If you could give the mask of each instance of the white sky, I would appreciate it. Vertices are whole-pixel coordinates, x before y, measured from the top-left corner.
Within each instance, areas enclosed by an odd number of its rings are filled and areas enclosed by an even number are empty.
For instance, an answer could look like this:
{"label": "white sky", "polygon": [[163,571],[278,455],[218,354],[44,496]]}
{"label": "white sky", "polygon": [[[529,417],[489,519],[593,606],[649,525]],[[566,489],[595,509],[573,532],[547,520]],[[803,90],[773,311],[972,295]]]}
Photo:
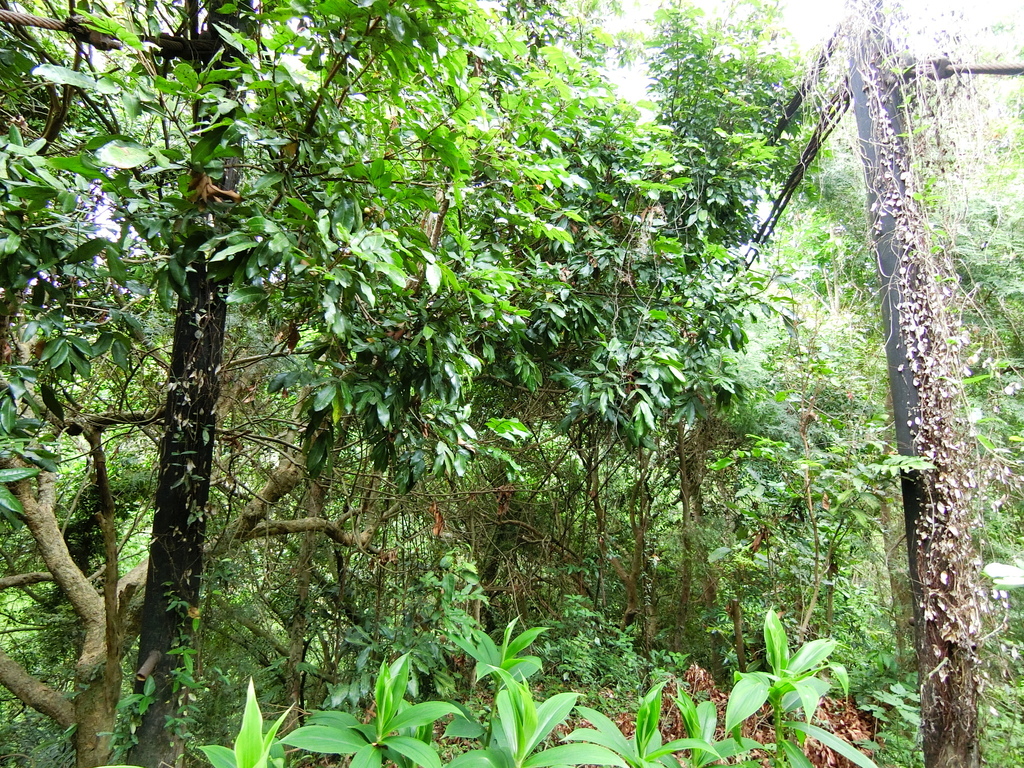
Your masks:
{"label": "white sky", "polygon": [[[951,35],[958,34],[964,38],[963,44],[969,50],[981,45],[993,53],[984,56],[983,60],[1024,60],[1024,0],[883,0],[886,7],[901,7],[907,16],[914,46],[921,49],[915,53],[922,58],[945,54],[956,56],[956,51],[950,49]],[[799,49],[805,52],[822,44],[827,40],[847,13],[848,0],[778,0],[783,9],[783,24],[792,34]],[[606,26],[612,32],[624,29],[645,29],[655,10],[661,5],[660,0],[623,0],[624,18],[610,20]],[[618,85],[622,96],[635,101],[644,98],[645,76],[635,68],[608,72],[610,79]],[[712,15],[730,5],[729,0],[691,0]],[[1004,34],[996,42],[985,33],[995,24],[1016,26],[1016,33]]]}

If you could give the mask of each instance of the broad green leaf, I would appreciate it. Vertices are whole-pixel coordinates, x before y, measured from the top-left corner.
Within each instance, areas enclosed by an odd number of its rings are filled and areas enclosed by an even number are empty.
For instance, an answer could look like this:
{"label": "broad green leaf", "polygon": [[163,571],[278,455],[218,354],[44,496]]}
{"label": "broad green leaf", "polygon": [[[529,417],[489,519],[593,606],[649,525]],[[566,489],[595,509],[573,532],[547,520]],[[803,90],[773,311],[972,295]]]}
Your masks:
{"label": "broad green leaf", "polygon": [[199,748],[205,755],[214,768],[237,768],[235,753],[226,747],[218,745],[199,746]]}
{"label": "broad green leaf", "polygon": [[685,738],[671,741],[667,743],[660,748],[647,754],[646,758],[650,760],[655,760],[664,755],[686,750],[692,750],[709,753],[717,760],[720,756],[715,746],[707,740],[700,738]]}
{"label": "broad green leaf", "polygon": [[766,677],[758,673],[749,673],[742,676],[731,692],[727,706],[725,720],[725,733],[730,733],[745,720],[759,710],[768,699],[769,682]]}
{"label": "broad green leaf", "polygon": [[543,627],[536,627],[525,630],[514,639],[507,643],[505,650],[505,658],[508,659],[518,655],[523,650],[533,643],[540,634],[547,630]]}
{"label": "broad green leaf", "polygon": [[848,742],[821,728],[807,723],[792,721],[785,721],[784,726],[803,733],[815,739],[862,768],[878,768],[874,762]]}
{"label": "broad green leaf", "polygon": [[829,668],[834,677],[838,680],[845,696],[849,696],[849,676],[845,666],[841,664],[831,663]]}
{"label": "broad green leaf", "polygon": [[696,708],[699,726],[699,733],[700,737],[708,741],[713,740],[717,725],[717,709],[714,703],[708,701],[699,703]]}
{"label": "broad green leaf", "polygon": [[442,274],[439,266],[435,263],[428,263],[425,268],[425,276],[430,294],[436,294],[440,287]]}
{"label": "broad green leaf", "polygon": [[349,765],[349,768],[381,768],[382,762],[382,750],[371,744],[367,744],[354,755]]}
{"label": "broad green leaf", "polygon": [[472,739],[477,738],[482,735],[485,731],[484,727],[479,723],[459,713],[455,717],[448,725],[444,733],[445,738],[468,738]]}
{"label": "broad green leaf", "polygon": [[278,732],[292,710],[291,706],[281,714],[278,718],[265,733],[263,739],[263,761],[269,757],[271,748],[273,747]]}
{"label": "broad green leaf", "polygon": [[468,639],[453,635],[447,638],[447,639],[458,647],[475,660],[479,662],[484,661],[483,654],[480,648]]}
{"label": "broad green leaf", "polygon": [[256,697],[253,680],[250,678],[241,726],[235,744],[234,751],[237,768],[251,768],[256,765],[263,753],[263,724],[262,715]]}
{"label": "broad green leaf", "polygon": [[703,736],[702,729],[697,714],[697,709],[691,697],[685,691],[680,691],[675,700],[676,705],[680,712],[688,736],[695,738]]}
{"label": "broad green leaf", "polygon": [[352,728],[339,728],[317,725],[310,725],[296,729],[281,739],[281,743],[319,753],[345,755],[354,753],[366,746],[368,741]]}
{"label": "broad green leaf", "polygon": [[267,294],[264,288],[257,286],[246,286],[230,292],[226,298],[227,304],[242,304],[255,302],[266,298]]}
{"label": "broad green leaf", "polygon": [[389,724],[395,716],[399,709],[404,698],[409,678],[409,654],[404,654],[389,666],[382,663],[376,687],[376,698],[377,714],[375,721],[378,739],[382,738],[393,729]]}
{"label": "broad green leaf", "polygon": [[56,157],[48,158],[48,163],[55,169],[71,171],[90,180],[103,178],[104,176],[100,168],[95,163],[91,156]]}
{"label": "broad green leaf", "polygon": [[362,724],[351,714],[346,712],[334,711],[317,711],[312,713],[308,721],[309,725],[318,725],[336,728],[343,730],[349,728],[359,728]]}
{"label": "broad green leaf", "polygon": [[515,680],[525,680],[530,677],[542,668],[542,662],[537,656],[526,656],[514,661],[507,670]]}
{"label": "broad green leaf", "polygon": [[100,163],[122,169],[129,169],[134,168],[148,161],[152,156],[150,151],[133,142],[128,142],[120,140],[115,140],[103,146],[96,151],[96,157]]}
{"label": "broad green leaf", "polygon": [[801,681],[797,681],[793,683],[794,688],[804,712],[805,720],[810,722],[816,711],[821,698],[828,691],[828,684],[823,681],[816,678],[811,678]]}
{"label": "broad green leaf", "polygon": [[336,394],[336,385],[328,383],[319,389],[314,396],[312,406],[314,411],[321,411],[326,410],[329,405],[333,402]]}
{"label": "broad green leaf", "polygon": [[653,688],[641,698],[636,714],[635,735],[638,755],[645,756],[648,750],[654,735],[657,731],[661,712],[662,691],[664,687],[664,682]]}
{"label": "broad green leaf", "polygon": [[738,739],[734,738],[726,739],[715,743],[714,747],[723,760],[763,747],[760,743],[748,738],[742,737]]}
{"label": "broad green leaf", "polygon": [[621,768],[626,768],[627,764],[623,759],[610,750],[598,745],[585,743],[559,745],[540,752],[532,756],[523,763],[523,768],[544,768],[548,766],[563,765],[585,765],[617,766]]}
{"label": "broad green leaf", "polygon": [[485,750],[473,750],[460,755],[447,764],[446,768],[503,768],[502,761],[498,760],[492,751],[484,749]]}
{"label": "broad green leaf", "polygon": [[810,642],[801,647],[790,660],[786,671],[791,675],[796,676],[815,668],[829,656],[835,649],[837,644],[834,640],[826,639],[819,639]]}
{"label": "broad green leaf", "polygon": [[632,750],[629,740],[622,733],[618,726],[604,714],[588,707],[581,706],[576,709],[583,717],[593,725],[595,729],[576,729],[565,738],[572,741],[588,741],[605,746],[620,754],[629,754]]}
{"label": "broad green leaf", "polygon": [[564,693],[555,695],[538,706],[536,710],[536,731],[528,742],[527,753],[531,752],[560,724],[566,719],[575,705],[579,694],[573,693]]}
{"label": "broad green leaf", "polygon": [[524,746],[533,732],[536,719],[536,711],[526,712],[527,708],[533,709],[533,703],[528,697],[528,692],[524,695],[520,685],[513,681],[511,685],[507,684],[496,696],[496,707],[498,714],[498,724],[511,753],[517,757],[523,757],[530,752]]}
{"label": "broad green leaf", "polygon": [[787,739],[782,741],[782,746],[787,758],[790,768],[815,768],[806,756],[801,748]]}
{"label": "broad green leaf", "polygon": [[389,736],[379,743],[406,757],[417,765],[427,768],[441,768],[440,759],[432,747],[417,739],[405,736]]}
{"label": "broad green leaf", "polygon": [[414,705],[398,713],[388,725],[389,732],[409,727],[416,728],[433,722],[444,716],[459,711],[454,705],[442,702],[433,701]]}
{"label": "broad green leaf", "polygon": [[764,624],[764,635],[768,660],[773,672],[777,675],[781,676],[785,674],[787,669],[790,655],[785,631],[775,611],[770,609],[766,614]]}
{"label": "broad green leaf", "polygon": [[62,85],[68,85],[104,94],[112,94],[118,91],[118,85],[111,80],[104,78],[97,80],[79,71],[57,65],[43,64],[33,68],[33,74],[50,82]]}
{"label": "broad green leaf", "polygon": [[41,470],[36,467],[26,467],[24,468],[18,468],[0,469],[0,483],[9,483],[31,478],[37,476]]}

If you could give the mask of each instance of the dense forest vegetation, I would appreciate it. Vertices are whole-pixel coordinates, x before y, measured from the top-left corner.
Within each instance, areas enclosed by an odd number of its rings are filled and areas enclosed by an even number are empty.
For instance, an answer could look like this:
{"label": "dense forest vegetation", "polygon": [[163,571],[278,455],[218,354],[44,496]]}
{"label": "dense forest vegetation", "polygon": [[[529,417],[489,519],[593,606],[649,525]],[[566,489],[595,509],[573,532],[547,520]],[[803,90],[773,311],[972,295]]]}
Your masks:
{"label": "dense forest vegetation", "polygon": [[[139,3],[0,1],[0,767],[142,765],[536,768],[567,765],[676,768],[716,763],[783,766],[1006,766],[1024,762],[1021,612],[1006,589],[1024,582],[1021,464],[1024,339],[1024,82],[972,74],[961,62],[1024,60],[1010,23],[974,41],[952,27],[922,33],[896,8],[859,7],[819,49],[800,56],[772,2],[735,2],[718,14],[667,1],[644,34],[605,32],[616,3],[447,0],[149,0]],[[623,99],[608,74],[625,65],[650,74],[645,99]],[[887,274],[877,253],[897,242],[895,271]],[[896,380],[914,394],[905,415]]]}

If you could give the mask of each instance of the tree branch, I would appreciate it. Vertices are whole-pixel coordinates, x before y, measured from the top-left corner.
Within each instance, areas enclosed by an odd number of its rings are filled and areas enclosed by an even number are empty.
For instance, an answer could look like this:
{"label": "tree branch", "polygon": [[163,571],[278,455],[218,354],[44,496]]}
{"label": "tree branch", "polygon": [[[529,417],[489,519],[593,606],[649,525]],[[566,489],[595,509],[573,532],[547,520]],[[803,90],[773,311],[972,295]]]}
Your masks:
{"label": "tree branch", "polygon": [[11,588],[21,587],[44,582],[49,582],[54,580],[53,575],[47,572],[29,572],[0,578],[0,591]]}
{"label": "tree branch", "polygon": [[33,493],[32,480],[23,480],[9,485],[22,504],[26,523],[34,539],[47,568],[68,599],[87,631],[104,625],[104,611],[102,599],[83,572],[77,567],[68,551],[54,513],[56,501],[56,477],[53,473],[43,472],[37,477],[37,491]]}
{"label": "tree branch", "polygon": [[271,520],[265,521],[256,526],[244,537],[244,541],[266,536],[288,535],[293,533],[316,532],[321,532],[334,541],[345,546],[354,547],[379,554],[379,549],[368,545],[377,529],[375,524],[356,534],[349,532],[336,523],[319,517],[288,520]]}
{"label": "tree branch", "polygon": [[0,649],[0,683],[31,708],[51,718],[62,728],[69,728],[76,723],[73,706],[60,692],[28,674],[24,668]]}

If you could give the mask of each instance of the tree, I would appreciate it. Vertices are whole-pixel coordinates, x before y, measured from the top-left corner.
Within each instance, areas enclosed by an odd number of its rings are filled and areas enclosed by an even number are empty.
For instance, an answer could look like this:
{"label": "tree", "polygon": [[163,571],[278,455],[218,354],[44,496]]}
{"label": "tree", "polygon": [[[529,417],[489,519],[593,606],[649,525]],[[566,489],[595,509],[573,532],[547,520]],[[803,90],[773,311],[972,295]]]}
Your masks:
{"label": "tree", "polygon": [[[407,521],[427,517],[440,539],[447,522],[436,501],[458,485],[509,500],[526,485],[505,438],[550,440],[602,421],[633,467],[649,463],[661,423],[694,420],[736,389],[726,352],[743,344],[743,261],[728,250],[748,236],[756,192],[784,161],[756,132],[778,104],[788,72],[779,58],[766,76],[715,51],[709,35],[689,35],[695,19],[671,14],[657,51],[662,63],[696,52],[719,97],[745,104],[742,125],[723,122],[713,99],[688,105],[694,123],[643,124],[633,108],[618,101],[597,70],[604,52],[564,38],[558,14],[509,23],[458,0],[268,5],[258,11],[209,5],[205,17],[182,8],[122,9],[124,16],[88,16],[88,23],[123,42],[123,52],[68,61],[58,42],[19,41],[0,76],[34,110],[5,145],[4,388],[0,425],[8,437],[2,502],[18,532],[4,586],[23,589],[16,611],[27,620],[49,600],[31,587],[53,581],[74,612],[60,626],[82,630],[74,681],[40,681],[16,653],[2,658],[0,683],[63,727],[75,724],[78,765],[105,762],[121,689],[121,655],[139,633],[132,760],[149,765],[172,761],[189,726],[200,672],[194,661],[219,608],[201,579],[230,584],[235,560],[252,540],[318,532],[336,548],[339,582],[346,576],[345,552],[369,553]],[[643,477],[631,489],[636,502],[623,615],[638,612],[652,497]],[[86,533],[81,548],[60,533],[66,515]],[[547,401],[545,417],[527,425],[517,408]],[[677,101],[694,87],[686,78],[664,88]],[[302,646],[303,622],[296,617],[288,644]],[[339,584],[337,609],[358,615]],[[276,630],[252,624],[273,647]],[[35,83],[54,98],[37,104]],[[84,480],[90,504],[74,501]]]}

